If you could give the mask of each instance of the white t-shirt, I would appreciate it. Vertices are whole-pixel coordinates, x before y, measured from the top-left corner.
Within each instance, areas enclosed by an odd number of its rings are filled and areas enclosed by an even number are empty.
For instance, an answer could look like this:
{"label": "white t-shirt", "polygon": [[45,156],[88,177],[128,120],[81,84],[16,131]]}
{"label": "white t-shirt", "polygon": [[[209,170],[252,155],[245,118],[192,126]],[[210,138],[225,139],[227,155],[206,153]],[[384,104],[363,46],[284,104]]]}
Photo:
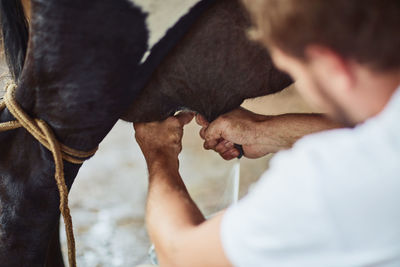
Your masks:
{"label": "white t-shirt", "polygon": [[225,253],[234,266],[247,267],[328,267],[333,266],[362,267],[400,267],[400,87],[382,113],[355,128],[334,130],[308,136],[297,142],[293,149],[279,153],[272,160],[270,169],[265,173],[251,192],[236,205],[229,208],[223,218],[221,229],[221,236]]}

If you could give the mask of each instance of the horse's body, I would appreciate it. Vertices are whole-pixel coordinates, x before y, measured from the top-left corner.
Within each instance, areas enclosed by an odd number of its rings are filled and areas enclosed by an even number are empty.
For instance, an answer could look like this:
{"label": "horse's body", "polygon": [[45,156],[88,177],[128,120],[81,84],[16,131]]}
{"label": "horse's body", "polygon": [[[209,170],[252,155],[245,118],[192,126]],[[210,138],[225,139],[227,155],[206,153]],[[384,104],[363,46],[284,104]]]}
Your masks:
{"label": "horse's body", "polygon": [[[243,99],[280,91],[290,83],[286,76],[273,69],[267,53],[247,41],[244,31],[249,23],[235,0],[220,1],[215,5],[216,0],[188,1],[188,6],[182,7],[182,16],[160,24],[146,12],[149,4],[168,0],[53,0],[33,0],[28,44],[25,57],[24,46],[26,38],[24,29],[26,25],[20,20],[13,24],[18,17],[5,17],[8,3],[16,3],[14,15],[21,11],[18,0],[2,0],[2,20],[6,51],[10,68],[18,84],[16,99],[31,116],[43,119],[52,127],[58,139],[67,146],[85,151],[90,150],[97,146],[121,116],[132,121],[156,120],[164,118],[179,108],[186,107],[200,112],[211,119],[240,105]],[[59,200],[56,184],[54,180],[54,164],[50,153],[23,129],[0,133],[0,266],[63,266],[58,238]],[[71,187],[80,166],[65,162],[64,168],[67,185]],[[14,119],[6,109],[0,115],[0,123]],[[161,27],[162,35],[150,32],[150,27]],[[163,27],[169,23],[175,24],[172,28]],[[181,39],[196,21],[196,25]],[[266,78],[259,78],[260,70]],[[16,32],[7,31],[8,27]]]}
{"label": "horse's body", "polygon": [[246,99],[274,93],[280,91],[291,83],[290,78],[276,69],[273,65],[268,53],[259,45],[249,40],[245,34],[250,25],[250,21],[237,0],[220,0],[203,14],[184,37],[159,65],[144,89],[131,105],[123,118],[132,122],[160,120],[180,109],[185,108],[199,112],[211,121],[220,115],[236,108]]}

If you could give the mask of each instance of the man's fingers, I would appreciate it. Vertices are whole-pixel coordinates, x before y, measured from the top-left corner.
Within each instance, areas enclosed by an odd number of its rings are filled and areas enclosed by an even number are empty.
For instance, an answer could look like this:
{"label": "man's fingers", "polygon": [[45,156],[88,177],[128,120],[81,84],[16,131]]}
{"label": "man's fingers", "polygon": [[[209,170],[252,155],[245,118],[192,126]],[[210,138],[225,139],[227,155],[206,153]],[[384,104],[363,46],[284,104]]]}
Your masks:
{"label": "man's fingers", "polygon": [[214,149],[218,143],[218,141],[216,140],[208,140],[210,141],[205,141],[204,144],[204,148],[207,149]]}
{"label": "man's fingers", "polygon": [[238,157],[239,153],[237,150],[238,149],[232,148],[234,149],[231,149],[222,154],[220,154],[222,158],[226,160],[230,160],[234,159]]}
{"label": "man's fingers", "polygon": [[180,124],[183,126],[191,122],[195,114],[192,112],[181,112],[174,117],[177,118]]}
{"label": "man's fingers", "polygon": [[196,116],[196,120],[197,124],[203,127],[208,127],[209,123],[202,115],[198,114]]}
{"label": "man's fingers", "polygon": [[200,137],[204,140],[205,140],[205,134],[206,128],[203,127],[203,129],[202,127],[199,133]]}
{"label": "man's fingers", "polygon": [[216,152],[220,153],[221,154],[222,154],[233,148],[234,144],[226,140],[224,140],[218,144],[217,145],[215,148]]}
{"label": "man's fingers", "polygon": [[207,128],[204,135],[206,141],[218,140],[224,137],[222,136],[225,126],[225,125],[220,123],[218,119],[217,120],[210,124]]}
{"label": "man's fingers", "polygon": [[230,154],[228,155],[232,158],[230,159],[237,158],[239,155],[239,151],[235,148],[230,149],[228,152],[225,153]]}

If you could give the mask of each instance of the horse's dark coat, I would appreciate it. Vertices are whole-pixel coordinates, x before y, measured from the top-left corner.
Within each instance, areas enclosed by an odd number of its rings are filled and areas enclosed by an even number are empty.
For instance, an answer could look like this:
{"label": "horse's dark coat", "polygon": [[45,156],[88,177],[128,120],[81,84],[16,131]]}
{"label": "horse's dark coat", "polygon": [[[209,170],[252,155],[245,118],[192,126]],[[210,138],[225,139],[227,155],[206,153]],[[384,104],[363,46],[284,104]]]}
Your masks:
{"label": "horse's dark coat", "polygon": [[[31,116],[43,119],[54,129],[56,135],[61,142],[71,147],[82,150],[92,149],[99,144],[150,77],[155,68],[196,19],[213,0],[204,0],[197,5],[170,30],[162,41],[152,49],[152,54],[143,66],[139,63],[147,47],[147,32],[145,24],[145,15],[126,0],[94,0],[90,1],[72,0],[33,0],[31,28],[27,55],[16,95],[17,100]],[[54,177],[54,167],[53,160],[49,152],[37,142],[23,128],[0,134],[0,266],[62,266],[59,252],[51,253],[58,241],[57,231],[59,215],[58,205],[59,199]],[[67,183],[70,188],[80,166],[65,163],[65,174]],[[6,109],[0,115],[0,122],[8,121],[14,119]]]}
{"label": "horse's dark coat", "polygon": [[23,66],[27,48],[28,38],[29,38],[28,23],[25,17],[24,10],[22,4],[19,0],[0,0],[0,19],[2,27],[2,35],[4,42],[4,50],[7,55],[6,59],[10,70],[10,72],[14,79],[17,79],[20,75],[22,71]]}
{"label": "horse's dark coat", "polygon": [[182,108],[187,108],[200,113],[211,121],[220,115],[236,108],[246,99],[274,93],[283,89],[291,83],[289,76],[279,71],[274,67],[267,51],[259,45],[249,40],[245,34],[250,25],[250,20],[237,0],[220,0],[200,18],[186,35],[161,63],[142,92],[134,101],[123,118],[132,122],[161,120]]}

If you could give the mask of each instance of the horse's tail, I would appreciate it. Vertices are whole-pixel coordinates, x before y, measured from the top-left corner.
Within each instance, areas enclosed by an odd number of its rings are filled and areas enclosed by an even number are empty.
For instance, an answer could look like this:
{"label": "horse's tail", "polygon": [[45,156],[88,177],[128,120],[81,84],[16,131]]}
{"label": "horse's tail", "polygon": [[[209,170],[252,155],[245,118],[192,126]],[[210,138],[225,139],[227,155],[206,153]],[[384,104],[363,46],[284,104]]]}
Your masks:
{"label": "horse's tail", "polygon": [[13,79],[17,82],[23,69],[27,48],[29,36],[29,26],[26,18],[21,0],[0,0],[0,14],[1,32],[3,40],[4,50],[6,61]]}

